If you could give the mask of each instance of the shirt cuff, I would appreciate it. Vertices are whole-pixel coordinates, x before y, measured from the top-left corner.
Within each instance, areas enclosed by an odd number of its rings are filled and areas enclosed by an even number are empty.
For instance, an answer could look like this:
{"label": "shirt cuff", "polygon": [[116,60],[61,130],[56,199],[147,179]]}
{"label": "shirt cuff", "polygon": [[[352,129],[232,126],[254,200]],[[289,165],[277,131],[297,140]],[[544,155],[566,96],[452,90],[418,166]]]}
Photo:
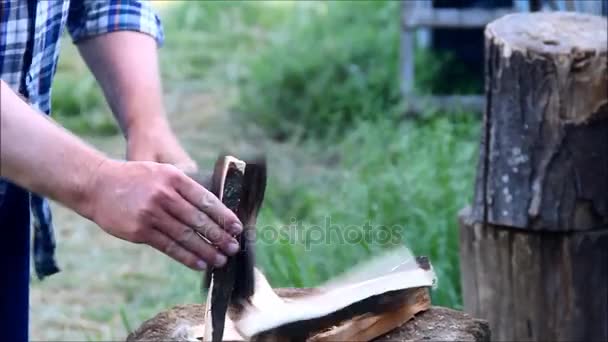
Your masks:
{"label": "shirt cuff", "polygon": [[154,38],[160,48],[164,43],[164,34],[161,20],[151,7],[148,1],[85,1],[74,4],[74,7],[70,9],[68,20],[68,30],[74,43],[99,35],[119,31],[134,31],[146,34]]}

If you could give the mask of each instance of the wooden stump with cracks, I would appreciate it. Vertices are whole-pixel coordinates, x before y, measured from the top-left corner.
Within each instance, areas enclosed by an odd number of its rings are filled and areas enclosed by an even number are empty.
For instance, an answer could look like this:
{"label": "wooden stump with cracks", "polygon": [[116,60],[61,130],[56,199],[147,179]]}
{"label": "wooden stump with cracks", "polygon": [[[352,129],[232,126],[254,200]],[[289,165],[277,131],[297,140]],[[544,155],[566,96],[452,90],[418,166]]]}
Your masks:
{"label": "wooden stump with cracks", "polygon": [[486,105],[474,199],[471,207],[461,211],[461,271],[465,311],[489,321],[493,338],[499,340],[608,341],[608,123],[607,18],[577,13],[553,12],[506,15],[486,26]]}

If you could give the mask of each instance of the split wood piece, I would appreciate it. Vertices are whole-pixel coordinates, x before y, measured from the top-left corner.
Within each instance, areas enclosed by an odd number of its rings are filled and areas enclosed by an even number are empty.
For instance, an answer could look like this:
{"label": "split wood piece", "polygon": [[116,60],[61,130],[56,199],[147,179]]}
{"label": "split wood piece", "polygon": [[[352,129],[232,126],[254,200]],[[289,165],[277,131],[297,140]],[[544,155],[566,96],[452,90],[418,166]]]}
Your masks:
{"label": "split wood piece", "polygon": [[[375,338],[381,338],[385,334],[397,329],[396,331],[407,330],[407,336],[403,337],[402,341],[409,340],[408,336],[423,335],[430,332],[423,331],[419,332],[407,326],[400,328],[409,321],[417,314],[430,308],[430,296],[427,288],[417,288],[408,291],[407,304],[399,309],[376,315],[363,315],[352,318],[339,325],[330,328],[310,338],[309,342],[338,341],[369,341]],[[135,342],[188,341],[198,342],[203,340],[205,324],[203,311],[205,304],[191,304],[176,306],[166,311],[160,313],[145,322],[137,329],[128,335],[126,342]],[[274,290],[278,296],[285,300],[309,295],[319,291],[313,288],[278,288]],[[231,320],[227,317],[224,333],[224,341],[245,341],[246,339],[239,334]],[[268,338],[258,340],[271,341],[280,341],[275,335],[274,339]],[[447,324],[444,322],[436,322],[435,324]]]}
{"label": "split wood piece", "polygon": [[[241,254],[229,259],[227,265],[220,269],[212,270],[209,284],[211,289],[205,308],[204,322],[187,331],[187,335],[197,340],[246,340],[299,341],[307,340],[328,341],[357,335],[364,340],[370,340],[397,327],[407,321],[416,313],[429,307],[428,292],[422,297],[416,291],[436,286],[436,276],[429,261],[425,257],[415,258],[407,247],[396,248],[372,259],[304,295],[285,300],[275,293],[262,273],[254,269],[253,245],[246,245]],[[210,185],[212,190],[229,209],[234,211],[245,225],[246,230],[255,230],[255,219],[263,198],[266,176],[265,164],[246,163],[229,156],[219,156]],[[247,238],[246,243],[253,242]]]}
{"label": "split wood piece", "polygon": [[210,269],[204,282],[208,282],[209,294],[205,312],[208,318],[206,319],[205,340],[221,341],[224,334],[224,322],[226,313],[230,304],[245,299],[253,295],[254,286],[253,271],[254,265],[253,242],[257,215],[263,201],[266,183],[266,170],[265,161],[260,159],[249,163],[227,155],[221,155],[216,162],[211,181],[211,191],[231,210],[235,213],[243,224],[244,230],[237,238],[241,249],[236,256],[228,257],[226,265],[218,269]]}
{"label": "split wood piece", "polygon": [[[205,310],[206,316],[205,336],[204,337],[206,341],[217,341],[221,340],[224,333],[224,324],[225,316],[234,288],[236,282],[235,267],[236,257],[228,257],[225,267],[217,269],[211,267],[207,273],[207,277],[210,289],[209,296]],[[211,191],[225,204],[227,208],[237,213],[242,190],[242,185],[244,174],[245,162],[229,156],[220,156],[216,162],[211,185]]]}
{"label": "split wood piece", "polygon": [[[333,341],[351,337],[364,341],[369,341],[402,325],[418,312],[428,309],[430,305],[428,289],[436,285],[436,277],[431,265],[425,257],[414,258],[407,247],[400,247],[387,252],[355,267],[351,270],[318,287],[305,290],[292,290],[293,296],[273,290],[262,273],[256,269],[254,294],[247,301],[231,302],[225,322],[223,340],[270,341]],[[168,336],[173,339],[207,340],[208,336],[209,323],[206,316],[194,315],[186,326],[174,321],[171,327],[159,327],[164,323],[156,318],[142,326],[129,340],[138,340],[141,335],[156,334],[161,330]]]}
{"label": "split wood piece", "polygon": [[312,336],[309,340],[312,342],[333,341],[370,341],[396,329],[412,319],[416,314],[429,309],[431,302],[428,289],[420,287],[411,289],[405,290],[400,298],[396,299],[394,303],[395,309],[374,314],[368,313],[355,317],[335,326],[330,327],[325,331]]}
{"label": "split wood piece", "polygon": [[[395,250],[392,254],[377,257],[366,265],[360,265],[350,272],[322,286],[315,288],[315,292],[285,301],[276,295],[262,274],[256,270],[256,285],[255,292],[250,301],[230,317],[241,335],[248,340],[271,341],[302,341],[306,340],[325,341],[335,340],[334,334],[345,336],[355,333],[364,341],[374,338],[402,324],[419,311],[428,308],[430,301],[418,296],[415,290],[433,287],[436,281],[434,272],[426,258],[401,259],[401,263],[396,262],[405,250],[409,255],[409,249]],[[332,331],[336,327],[344,328]],[[374,275],[374,271],[382,275]]]}
{"label": "split wood piece", "polygon": [[[376,342],[452,341],[491,342],[491,333],[487,321],[474,318],[464,312],[442,307],[433,306],[420,312],[403,324],[372,340]],[[203,327],[201,323],[204,318],[202,314],[204,304],[177,305],[169,310],[160,313],[145,322],[127,337],[127,342],[151,342],[184,341],[201,342],[195,338],[201,335]],[[301,291],[305,292],[310,289],[277,288],[275,290],[283,299]],[[357,337],[346,339],[339,332],[340,327],[336,327],[336,334],[332,341],[361,341],[356,332],[348,335]],[[226,340],[238,341],[238,335]]]}

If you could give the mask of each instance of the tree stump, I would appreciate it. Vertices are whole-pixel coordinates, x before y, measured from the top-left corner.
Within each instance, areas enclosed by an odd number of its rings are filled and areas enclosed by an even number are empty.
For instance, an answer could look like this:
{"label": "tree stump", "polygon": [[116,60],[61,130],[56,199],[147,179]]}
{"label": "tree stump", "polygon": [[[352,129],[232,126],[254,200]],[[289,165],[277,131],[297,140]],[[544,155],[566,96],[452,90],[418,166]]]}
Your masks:
{"label": "tree stump", "polygon": [[[487,321],[476,319],[463,312],[441,307],[432,307],[427,310],[418,314],[400,327],[389,332],[373,340],[374,342],[395,341],[452,341],[489,342],[491,335]],[[204,304],[190,304],[186,305],[179,305],[158,314],[145,322],[127,337],[126,342],[153,342],[176,341],[188,341],[186,331],[193,326],[201,326],[204,322]]]}
{"label": "tree stump", "polygon": [[608,114],[607,21],[605,17],[563,12],[507,15],[489,24],[485,29],[486,106],[473,205],[461,212],[461,269],[465,311],[490,322],[493,340],[608,340]]}

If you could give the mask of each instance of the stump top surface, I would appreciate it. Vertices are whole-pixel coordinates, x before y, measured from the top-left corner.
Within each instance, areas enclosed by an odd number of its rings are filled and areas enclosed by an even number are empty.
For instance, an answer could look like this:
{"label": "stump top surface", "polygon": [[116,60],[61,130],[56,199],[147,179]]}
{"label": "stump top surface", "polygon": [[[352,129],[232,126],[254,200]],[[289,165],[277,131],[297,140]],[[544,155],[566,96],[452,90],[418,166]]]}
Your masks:
{"label": "stump top surface", "polygon": [[428,310],[418,314],[411,320],[399,328],[392,331],[374,340],[374,342],[413,341],[460,341],[483,342],[491,340],[491,334],[488,322],[484,320],[474,318],[464,312],[442,307],[433,306]]}
{"label": "stump top surface", "polygon": [[501,40],[505,47],[511,48],[507,51],[518,50],[531,51],[543,54],[555,55],[562,54],[571,54],[575,52],[593,52],[597,54],[606,54],[608,42],[608,22],[607,18],[595,15],[570,12],[539,12],[535,13],[515,13],[504,16],[487,25],[486,35],[491,35],[496,39]]}

